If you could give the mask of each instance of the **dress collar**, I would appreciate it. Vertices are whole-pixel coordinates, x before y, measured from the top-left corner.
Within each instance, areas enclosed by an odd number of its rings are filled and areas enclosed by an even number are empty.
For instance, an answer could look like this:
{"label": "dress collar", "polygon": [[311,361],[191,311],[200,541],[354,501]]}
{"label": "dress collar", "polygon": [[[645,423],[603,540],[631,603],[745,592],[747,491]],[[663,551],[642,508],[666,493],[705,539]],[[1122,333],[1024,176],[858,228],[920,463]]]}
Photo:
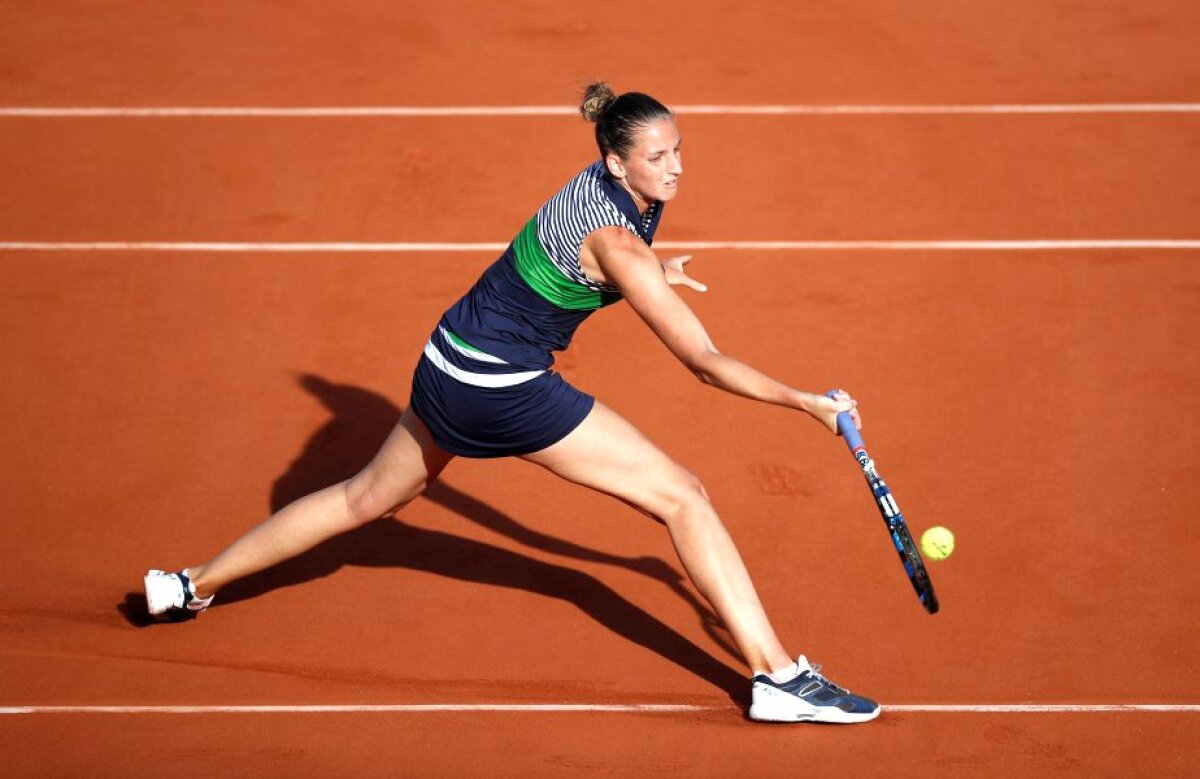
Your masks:
{"label": "dress collar", "polygon": [[623,188],[617,180],[613,178],[601,160],[601,177],[603,190],[606,195],[629,221],[635,226],[640,237],[649,245],[651,244],[663,211],[663,203],[658,201],[651,203],[644,215],[640,214],[629,192]]}

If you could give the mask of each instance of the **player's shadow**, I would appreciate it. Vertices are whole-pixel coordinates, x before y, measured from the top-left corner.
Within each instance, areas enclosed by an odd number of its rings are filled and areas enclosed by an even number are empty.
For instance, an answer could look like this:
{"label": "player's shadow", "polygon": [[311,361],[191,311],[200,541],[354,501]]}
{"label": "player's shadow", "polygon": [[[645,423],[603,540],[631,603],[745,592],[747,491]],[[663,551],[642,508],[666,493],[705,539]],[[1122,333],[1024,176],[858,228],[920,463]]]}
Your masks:
{"label": "player's shadow", "polygon": [[[293,559],[229,585],[221,591],[217,604],[228,605],[277,589],[324,577],[346,565],[408,568],[457,579],[528,591],[569,602],[614,632],[699,675],[741,702],[747,682],[744,677],[592,576],[569,567],[553,564],[489,544],[439,531],[415,527],[395,519],[381,519],[334,538]],[[382,395],[359,387],[335,384],[309,374],[299,378],[301,386],[320,400],[333,415],[329,422],[314,434],[298,457],[272,487],[271,508],[273,512],[304,495],[352,476],[374,455],[403,411]],[[568,558],[624,567],[661,582],[689,604],[710,636],[734,657],[736,653],[712,612],[698,599],[673,567],[657,557],[624,557],[585,547],[532,529],[478,499],[440,481],[430,486],[422,496],[521,544]],[[129,597],[121,609],[135,625],[144,619],[144,604],[138,614],[135,597]]]}

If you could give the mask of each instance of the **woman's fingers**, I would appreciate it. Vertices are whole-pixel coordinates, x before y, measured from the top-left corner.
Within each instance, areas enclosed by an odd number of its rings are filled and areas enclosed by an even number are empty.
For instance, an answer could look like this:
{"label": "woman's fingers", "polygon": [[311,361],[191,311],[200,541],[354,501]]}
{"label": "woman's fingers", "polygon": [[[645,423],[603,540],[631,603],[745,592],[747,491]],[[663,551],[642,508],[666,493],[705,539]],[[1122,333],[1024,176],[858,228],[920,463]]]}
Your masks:
{"label": "woman's fingers", "polygon": [[690,254],[682,256],[674,257],[662,262],[667,281],[673,285],[683,285],[699,292],[707,292],[707,286],[691,278],[684,270],[684,266],[693,258]]}
{"label": "woman's fingers", "polygon": [[843,390],[837,390],[834,394],[833,398],[837,404],[837,409],[838,413],[845,412],[849,413],[855,425],[856,429],[862,429],[862,422],[857,401],[850,394]]}

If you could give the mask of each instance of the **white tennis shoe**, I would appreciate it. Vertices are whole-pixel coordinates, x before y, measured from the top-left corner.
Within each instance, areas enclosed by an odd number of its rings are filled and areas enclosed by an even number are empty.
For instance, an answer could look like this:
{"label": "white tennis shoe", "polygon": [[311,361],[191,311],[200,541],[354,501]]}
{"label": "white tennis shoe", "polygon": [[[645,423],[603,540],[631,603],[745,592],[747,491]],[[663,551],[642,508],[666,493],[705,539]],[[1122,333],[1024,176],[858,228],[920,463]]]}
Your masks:
{"label": "white tennis shoe", "polygon": [[157,619],[167,621],[183,619],[194,616],[208,607],[215,596],[202,599],[196,596],[195,588],[189,577],[186,569],[180,572],[170,573],[151,568],[144,577],[144,585],[148,612]]}

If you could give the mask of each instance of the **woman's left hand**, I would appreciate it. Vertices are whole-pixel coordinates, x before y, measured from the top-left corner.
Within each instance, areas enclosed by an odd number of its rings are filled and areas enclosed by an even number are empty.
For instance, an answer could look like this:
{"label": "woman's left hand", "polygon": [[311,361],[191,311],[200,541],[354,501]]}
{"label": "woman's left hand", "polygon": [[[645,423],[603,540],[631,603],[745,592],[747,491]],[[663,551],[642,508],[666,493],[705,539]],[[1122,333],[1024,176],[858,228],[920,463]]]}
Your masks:
{"label": "woman's left hand", "polygon": [[698,292],[707,292],[707,286],[693,279],[685,272],[684,267],[692,258],[691,254],[672,258],[661,262],[665,277],[668,283],[673,286],[679,285],[686,286]]}

